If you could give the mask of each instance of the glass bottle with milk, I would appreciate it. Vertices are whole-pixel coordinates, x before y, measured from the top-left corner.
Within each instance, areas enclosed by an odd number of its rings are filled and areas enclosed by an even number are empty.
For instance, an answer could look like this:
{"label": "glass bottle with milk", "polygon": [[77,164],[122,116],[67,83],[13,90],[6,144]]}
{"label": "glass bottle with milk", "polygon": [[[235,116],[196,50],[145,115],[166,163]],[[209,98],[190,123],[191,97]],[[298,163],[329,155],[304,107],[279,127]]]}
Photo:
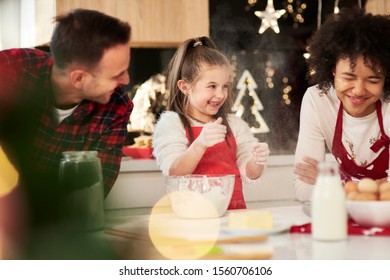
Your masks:
{"label": "glass bottle with milk", "polygon": [[346,199],[339,173],[338,163],[334,162],[321,162],[318,166],[319,173],[313,190],[312,199],[312,236],[314,240],[325,241],[335,241],[347,239],[347,222]]}

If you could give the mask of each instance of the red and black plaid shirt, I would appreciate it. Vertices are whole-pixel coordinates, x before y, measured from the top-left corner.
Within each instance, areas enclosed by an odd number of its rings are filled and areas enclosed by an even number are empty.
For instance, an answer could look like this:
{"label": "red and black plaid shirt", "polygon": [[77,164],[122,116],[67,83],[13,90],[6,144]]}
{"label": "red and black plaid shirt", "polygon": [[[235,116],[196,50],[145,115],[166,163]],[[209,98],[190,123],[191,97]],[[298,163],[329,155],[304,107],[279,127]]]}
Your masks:
{"label": "red and black plaid shirt", "polygon": [[21,173],[22,184],[31,185],[32,181],[35,187],[41,188],[57,179],[59,164],[63,151],[76,150],[97,150],[101,159],[106,196],[113,185],[118,175],[122,156],[122,147],[127,135],[127,126],[133,105],[127,94],[122,87],[118,87],[112,95],[108,104],[101,104],[85,100],[76,108],[74,112],[60,123],[57,121],[50,101],[53,97],[50,74],[53,62],[50,54],[35,49],[12,49],[0,52],[0,143]]}

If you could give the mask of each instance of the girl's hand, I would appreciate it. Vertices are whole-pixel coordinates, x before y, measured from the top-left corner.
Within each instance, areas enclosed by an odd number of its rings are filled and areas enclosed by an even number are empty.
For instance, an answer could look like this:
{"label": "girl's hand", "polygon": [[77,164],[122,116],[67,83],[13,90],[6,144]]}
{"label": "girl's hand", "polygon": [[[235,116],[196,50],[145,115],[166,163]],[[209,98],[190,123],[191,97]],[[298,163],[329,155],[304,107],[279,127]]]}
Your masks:
{"label": "girl's hand", "polygon": [[257,165],[265,165],[267,161],[270,151],[267,143],[255,143],[252,148],[252,152],[253,160]]}
{"label": "girl's hand", "polygon": [[318,161],[312,158],[308,157],[304,157],[303,159],[303,163],[296,163],[294,167],[294,172],[298,177],[300,180],[306,183],[313,185],[316,183],[317,175],[318,175],[318,171],[317,164],[318,166]]}
{"label": "girl's hand", "polygon": [[204,125],[199,137],[195,140],[204,147],[210,147],[218,143],[225,141],[225,138],[227,130],[226,126],[221,124],[222,123],[222,119],[220,116],[217,120],[211,123],[208,123]]}

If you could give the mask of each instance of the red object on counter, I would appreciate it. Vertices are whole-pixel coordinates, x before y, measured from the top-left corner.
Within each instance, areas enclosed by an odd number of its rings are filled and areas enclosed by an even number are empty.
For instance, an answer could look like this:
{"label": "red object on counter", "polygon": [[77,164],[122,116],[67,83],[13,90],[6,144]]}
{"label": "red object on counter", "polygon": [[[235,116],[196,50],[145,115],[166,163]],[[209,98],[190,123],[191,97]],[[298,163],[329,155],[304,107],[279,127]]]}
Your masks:
{"label": "red object on counter", "polygon": [[[358,225],[356,222],[349,218],[348,223],[348,235],[355,235],[376,236],[390,236],[390,228],[388,227],[366,227]],[[307,224],[292,226],[290,229],[290,233],[311,233],[311,223],[307,223]]]}
{"label": "red object on counter", "polygon": [[140,147],[124,146],[122,150],[123,154],[126,156],[128,156],[134,159],[150,159],[154,158],[152,152],[153,154],[153,148],[151,147]]}

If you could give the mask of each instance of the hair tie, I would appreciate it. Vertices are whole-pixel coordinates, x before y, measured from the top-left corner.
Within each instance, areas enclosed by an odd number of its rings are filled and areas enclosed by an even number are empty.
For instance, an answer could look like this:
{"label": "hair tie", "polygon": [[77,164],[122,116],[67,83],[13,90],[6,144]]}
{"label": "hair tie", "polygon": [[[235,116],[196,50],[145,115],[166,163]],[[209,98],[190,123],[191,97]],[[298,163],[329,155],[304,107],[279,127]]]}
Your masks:
{"label": "hair tie", "polygon": [[193,46],[195,48],[197,46],[203,45],[201,41],[198,41],[194,43]]}

